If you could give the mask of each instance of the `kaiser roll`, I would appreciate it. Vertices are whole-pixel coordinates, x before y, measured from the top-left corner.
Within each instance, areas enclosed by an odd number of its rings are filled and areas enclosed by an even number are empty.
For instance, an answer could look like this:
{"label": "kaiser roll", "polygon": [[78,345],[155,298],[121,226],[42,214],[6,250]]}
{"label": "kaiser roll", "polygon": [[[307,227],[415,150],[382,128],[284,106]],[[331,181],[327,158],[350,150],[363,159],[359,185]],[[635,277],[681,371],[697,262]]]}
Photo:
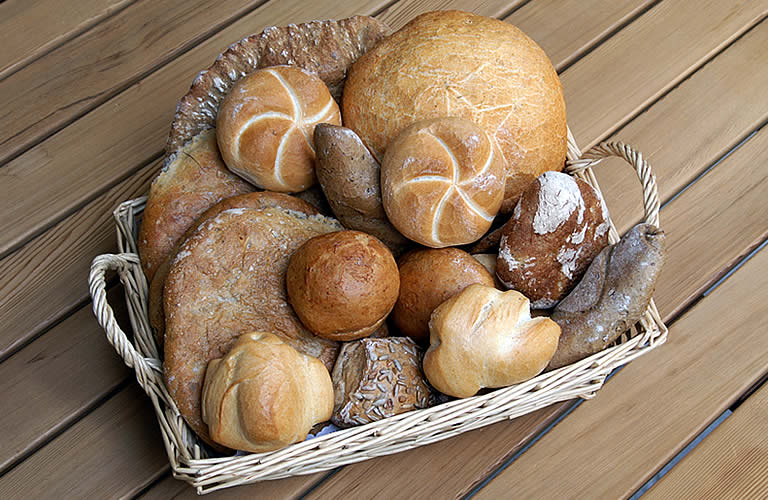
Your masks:
{"label": "kaiser roll", "polygon": [[374,154],[381,158],[389,144],[401,130],[415,121],[442,116],[459,116],[469,119],[485,128],[499,147],[507,168],[508,175],[503,212],[511,211],[517,198],[529,182],[546,170],[562,170],[565,157],[567,132],[565,106],[561,83],[552,64],[542,49],[519,29],[503,21],[458,11],[425,12],[362,56],[351,67],[345,84],[342,105],[345,125],[357,132]]}
{"label": "kaiser roll", "polygon": [[386,214],[396,229],[410,239],[428,247],[439,248],[470,243],[477,240],[489,229],[502,201],[504,186],[504,166],[497,149],[485,131],[477,125],[463,118],[446,117],[416,122],[401,132],[389,146],[381,167],[382,200]]}
{"label": "kaiser roll", "polygon": [[207,368],[202,396],[202,418],[208,426],[210,436],[215,442],[233,449],[255,452],[272,451],[305,439],[313,425],[331,419],[334,402],[333,387],[329,372],[319,360],[300,353],[271,333],[256,332],[242,335],[224,357],[211,360]]}
{"label": "kaiser roll", "polygon": [[389,249],[375,237],[358,231],[343,231],[315,237],[307,241],[291,256],[286,273],[286,288],[290,302],[303,324],[318,336],[333,340],[353,340],[370,335],[382,324],[392,309],[398,296],[399,286],[399,275],[396,263]]}
{"label": "kaiser roll", "polygon": [[339,125],[341,121],[338,106],[331,96],[325,84],[316,76],[297,67],[285,66],[277,66],[255,71],[237,82],[221,104],[217,120],[217,137],[222,156],[229,169],[261,188],[281,192],[301,192],[315,183],[314,164],[315,155],[311,138],[316,124],[326,122]]}

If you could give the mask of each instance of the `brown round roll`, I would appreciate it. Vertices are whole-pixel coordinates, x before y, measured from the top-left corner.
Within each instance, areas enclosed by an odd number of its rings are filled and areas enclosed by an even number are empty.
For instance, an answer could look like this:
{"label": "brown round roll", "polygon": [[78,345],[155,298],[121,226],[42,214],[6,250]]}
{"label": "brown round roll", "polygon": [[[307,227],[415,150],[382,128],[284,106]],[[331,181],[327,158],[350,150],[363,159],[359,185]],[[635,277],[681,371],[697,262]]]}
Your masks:
{"label": "brown round roll", "polygon": [[494,279],[485,267],[468,253],[455,248],[417,250],[408,253],[399,260],[400,282],[400,293],[392,313],[392,318],[397,328],[404,334],[423,344],[427,344],[429,340],[429,322],[430,316],[436,307],[468,286],[476,283],[494,287]]}
{"label": "brown round roll", "polygon": [[504,165],[498,151],[484,130],[470,121],[461,118],[445,117],[415,123],[406,129],[390,144],[381,167],[382,201],[387,215],[392,223],[404,236],[423,245],[435,248],[466,244],[476,241],[488,230],[501,205],[504,189]]}
{"label": "brown round roll", "polygon": [[301,192],[315,183],[314,164],[315,155],[311,138],[316,124],[325,122],[340,125],[341,119],[339,109],[324,83],[316,76],[297,67],[285,66],[277,66],[255,71],[236,83],[232,90],[221,103],[217,120],[217,139],[224,160],[230,170],[261,188],[279,192]]}
{"label": "brown round roll", "polygon": [[382,157],[389,144],[400,131],[416,121],[443,116],[456,116],[469,119],[483,127],[498,145],[506,166],[508,175],[503,212],[511,211],[518,197],[529,183],[544,171],[562,169],[565,160],[567,135],[565,101],[560,80],[545,52],[519,29],[503,21],[460,11],[436,11],[420,15],[362,56],[350,68],[343,94],[344,125],[354,130],[378,158]]}
{"label": "brown round roll", "polygon": [[358,231],[344,231],[311,238],[291,256],[286,275],[286,286],[290,302],[303,324],[318,336],[333,340],[354,340],[370,335],[382,324],[392,309],[398,296],[399,286],[399,275],[396,263],[389,249],[375,237]]}

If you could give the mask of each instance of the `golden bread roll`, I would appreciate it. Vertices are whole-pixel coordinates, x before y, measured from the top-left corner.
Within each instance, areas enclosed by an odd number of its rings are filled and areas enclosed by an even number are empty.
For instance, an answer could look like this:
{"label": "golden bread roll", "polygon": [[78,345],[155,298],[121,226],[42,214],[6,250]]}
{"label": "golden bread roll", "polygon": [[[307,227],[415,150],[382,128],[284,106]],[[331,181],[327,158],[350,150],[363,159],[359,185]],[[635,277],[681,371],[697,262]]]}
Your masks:
{"label": "golden bread roll", "polygon": [[271,333],[256,332],[242,335],[224,357],[212,360],[208,363],[202,395],[202,418],[207,425],[212,440],[229,448],[258,453],[276,450],[305,439],[311,428],[316,424],[330,419],[334,402],[333,385],[328,371],[318,359],[300,353]]}
{"label": "golden bread roll", "polygon": [[496,274],[505,287],[519,291],[531,301],[531,307],[535,309],[548,309],[554,307],[578,282],[590,263],[608,243],[608,212],[599,194],[586,182],[561,172],[546,172],[537,178],[524,192],[514,210],[512,218],[503,226],[500,240]]}
{"label": "golden bread roll", "polygon": [[315,183],[314,162],[315,157],[312,136],[316,124],[325,122],[340,125],[341,119],[338,106],[331,96],[325,84],[316,76],[299,68],[290,66],[278,66],[255,71],[238,81],[221,103],[217,120],[217,137],[222,156],[230,170],[259,187],[278,192],[301,192]]}
{"label": "golden bread roll", "polygon": [[419,408],[426,408],[432,403],[431,390],[424,377],[421,366],[424,351],[410,339],[402,337],[375,339],[369,338],[343,344],[332,373],[335,400],[332,422],[339,427],[349,427],[365,424]]}
{"label": "golden bread roll", "polygon": [[494,286],[494,279],[481,263],[464,251],[454,248],[414,250],[401,257],[398,263],[400,275],[400,293],[392,313],[392,320],[401,333],[408,336],[422,344],[427,344],[429,340],[429,319],[434,309],[444,301],[460,292],[468,286],[475,283],[490,286]]}
{"label": "golden bread roll", "polygon": [[290,303],[304,325],[318,336],[333,340],[353,340],[368,336],[380,327],[392,309],[398,296],[399,284],[399,275],[396,263],[389,249],[375,237],[358,231],[341,231],[314,237],[302,245],[290,258],[286,274],[286,287]]}
{"label": "golden bread roll", "polygon": [[516,291],[503,292],[483,285],[471,285],[459,294],[444,302],[433,312],[430,322],[430,346],[424,358],[424,371],[430,383],[439,391],[451,396],[463,398],[475,395],[480,389],[504,387],[531,379],[543,371],[556,351],[561,331],[557,323],[546,317],[531,318],[528,299]]}
{"label": "golden bread roll", "polygon": [[389,146],[381,167],[382,200],[387,216],[398,231],[408,238],[428,247],[439,248],[470,243],[480,238],[490,227],[502,201],[504,188],[504,165],[496,147],[482,128],[466,119],[447,117],[417,122],[402,131]]}
{"label": "golden bread roll", "polygon": [[254,191],[255,188],[227,170],[218,150],[215,129],[209,129],[196,136],[175,153],[169,155],[165,158],[162,169],[152,183],[138,236],[138,250],[143,270],[150,284],[155,273],[197,218],[206,210],[223,199],[240,194]]}
{"label": "golden bread roll", "polygon": [[458,116],[471,120],[484,128],[498,145],[508,173],[503,213],[510,212],[524,188],[545,170],[562,170],[565,161],[567,132],[565,106],[561,83],[552,64],[542,49],[519,29],[502,21],[459,11],[437,11],[420,15],[362,56],[351,67],[345,84],[342,102],[344,125],[354,130],[378,158],[382,158],[389,144],[402,129],[417,121],[442,116]]}

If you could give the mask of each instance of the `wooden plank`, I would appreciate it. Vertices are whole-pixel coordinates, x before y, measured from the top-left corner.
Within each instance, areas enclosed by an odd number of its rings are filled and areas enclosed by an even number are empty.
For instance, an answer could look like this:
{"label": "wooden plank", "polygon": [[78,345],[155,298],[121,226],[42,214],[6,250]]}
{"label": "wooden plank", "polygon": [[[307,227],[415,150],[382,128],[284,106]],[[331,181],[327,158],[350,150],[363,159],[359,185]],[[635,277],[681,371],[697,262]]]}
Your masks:
{"label": "wooden plank", "polygon": [[650,500],[671,498],[682,499],[717,498],[726,499],[768,498],[768,440],[765,430],[765,424],[768,417],[768,385],[764,385],[735,410],[732,414],[654,485],[644,496]]}
{"label": "wooden plank", "polygon": [[114,498],[134,495],[145,487],[165,469],[167,462],[158,427],[149,401],[135,383],[106,402],[60,435],[29,458],[0,478],[0,498]]}
{"label": "wooden plank", "polygon": [[114,207],[124,200],[139,196],[146,192],[152,179],[161,165],[156,162],[142,168],[139,172],[117,185],[12,254],[0,261],[0,317],[4,318],[4,325],[0,332],[0,361],[89,298],[87,278],[92,260],[97,254],[117,252],[115,237],[115,224],[112,214]]}
{"label": "wooden plank", "polygon": [[[227,29],[134,86],[0,169],[0,243],[0,255],[17,246],[34,234],[44,229],[126,176],[128,172],[160,151],[177,98],[182,94],[194,74],[227,44],[237,37]],[[647,53],[658,53],[652,62],[667,69],[663,76],[674,79],[696,68],[688,64],[693,56],[696,63],[731,39],[763,14],[766,1],[733,4],[717,3],[709,6],[709,16],[697,15],[690,2],[670,2],[660,21],[656,6],[620,33],[633,29],[633,37],[623,37],[618,47],[628,59],[648,60]],[[618,120],[627,118],[626,113],[616,113],[610,101],[594,89],[609,85],[618,86],[618,92],[623,93],[621,106],[635,108],[645,103],[650,92],[655,95],[671,86],[669,82],[653,80],[649,82],[622,78],[626,66],[594,55],[603,53],[602,46],[564,73],[563,78],[566,89],[584,87],[585,97],[593,106],[570,107],[569,114],[578,138],[600,138],[607,130],[583,128],[579,124],[587,121],[588,116],[609,114]],[[674,50],[655,52],[650,40],[663,39],[670,30],[675,31],[673,22],[683,22],[687,27],[684,31],[689,38],[697,41],[693,48],[686,47],[685,57],[679,57]],[[246,19],[231,26],[240,34],[258,30],[247,28]],[[41,188],[30,193],[25,187],[33,184],[32,178],[39,181]],[[568,75],[583,63],[587,66],[576,73],[579,77],[571,81]],[[121,121],[115,124],[111,119],[117,106],[121,111]],[[706,32],[710,35],[699,42],[698,33]],[[583,98],[571,95],[568,99],[575,102]],[[83,158],[84,149],[90,153]],[[728,12],[727,19],[719,19]],[[638,45],[637,53],[631,49]]]}
{"label": "wooden plank", "polygon": [[[103,331],[95,321],[90,307],[84,307],[58,325],[52,331],[36,340],[0,365],[0,408],[4,408],[0,426],[0,433],[3,437],[0,449],[0,473],[61,430],[65,428],[128,378],[134,372],[127,369],[106,340]],[[122,289],[115,289],[109,296],[121,325],[129,326]]]}
{"label": "wooden plank", "polygon": [[[768,116],[768,103],[758,104],[748,111],[738,105],[743,102],[741,92],[733,92],[733,88],[743,88],[759,102],[759,86],[752,90],[752,83],[766,82],[767,72],[751,72],[749,84],[743,80],[744,74],[735,70],[745,63],[761,56],[768,33],[768,23],[764,23],[744,37],[622,130],[619,138],[631,143],[660,146],[646,150],[662,187],[688,182],[727,148]],[[762,181],[759,177],[737,192],[719,190],[724,197],[740,196],[754,188],[756,194],[733,212],[716,217],[711,210],[699,213],[700,218],[690,219],[700,203],[711,207],[711,201],[705,201],[719,186],[740,183],[737,177],[723,181],[723,171],[738,173],[744,164],[762,165],[748,154],[737,164],[729,168],[728,163],[718,166],[708,183],[693,186],[682,205],[672,205],[662,212],[662,222],[675,246],[655,298],[665,318],[690,302],[729,265],[764,236],[766,227],[759,214],[768,212],[768,200],[762,201],[759,195]],[[509,446],[508,441],[520,438],[514,422],[490,426],[487,437],[475,432],[417,450],[348,466],[317,490],[318,494],[334,495],[341,491],[333,486],[355,483],[364,497],[389,484],[411,485],[418,482],[414,475],[422,473],[424,464],[432,464],[436,469],[449,468],[453,471],[438,491],[448,496],[458,492],[466,493],[466,485],[475,484],[517,450],[518,446]],[[637,188],[631,187],[632,196],[623,195],[608,183],[601,183],[604,192],[620,194],[608,197],[611,212],[627,213],[637,209],[641,196]],[[597,167],[598,176],[622,185],[639,186],[627,165],[608,164]],[[675,237],[688,237],[691,227],[700,227],[698,234],[708,239],[685,240],[679,244]],[[562,406],[541,410],[540,419],[552,417],[562,411]],[[731,219],[738,220],[745,206],[753,207],[751,217],[734,224]],[[718,136],[714,137],[709,129],[698,124],[705,119]],[[529,426],[532,436],[546,425]],[[483,453],[473,454],[462,451],[475,447]],[[723,197],[718,206],[719,211],[729,202]],[[629,217],[619,220],[626,229]],[[708,248],[708,252],[697,251],[699,245]],[[725,234],[710,240],[709,234]],[[736,107],[734,113],[727,106]],[[662,193],[675,191],[663,189]]]}
{"label": "wooden plank", "polygon": [[0,82],[0,164],[63,127],[92,108],[104,102],[124,88],[212,35],[265,0],[226,0],[212,3],[205,0],[138,0],[114,16],[73,40],[58,47]]}
{"label": "wooden plank", "polygon": [[61,2],[57,0],[45,0],[34,2],[22,0],[15,0],[0,3],[0,33],[3,33],[3,50],[0,54],[0,79],[4,78],[26,64],[104,20],[135,0],[83,0],[68,5],[66,9],[60,9]]}
{"label": "wooden plank", "polygon": [[[342,18],[358,13],[371,13],[386,4],[386,0],[371,0],[353,3],[322,0],[308,4],[301,0],[283,0],[262,6],[110,100],[0,169],[0,256],[52,225],[159,155],[163,148],[178,99],[186,92],[195,76],[211,64],[222,50],[249,33],[257,33],[270,25],[283,25],[293,22],[297,23],[325,17]],[[25,212],[20,210],[19,203],[29,203]]]}
{"label": "wooden plank", "polygon": [[[699,302],[670,327],[669,342],[653,353],[628,365],[600,392],[599,397],[579,407],[482,490],[481,497],[491,498],[513,485],[516,493],[523,497],[533,494],[544,497],[574,496],[615,497],[630,495],[768,370],[768,341],[763,326],[768,319],[768,309],[764,305],[768,295],[768,251],[761,251],[714,291]],[[730,241],[746,232],[753,245],[768,237],[765,201],[768,194],[768,172],[763,166],[768,158],[768,129],[763,128],[758,134],[668,205],[664,211],[669,257],[661,278],[657,298],[660,305],[666,303],[690,273],[697,273],[711,261],[722,262],[722,255],[745,252],[744,240],[736,246]],[[556,474],[558,481],[546,481]]]}

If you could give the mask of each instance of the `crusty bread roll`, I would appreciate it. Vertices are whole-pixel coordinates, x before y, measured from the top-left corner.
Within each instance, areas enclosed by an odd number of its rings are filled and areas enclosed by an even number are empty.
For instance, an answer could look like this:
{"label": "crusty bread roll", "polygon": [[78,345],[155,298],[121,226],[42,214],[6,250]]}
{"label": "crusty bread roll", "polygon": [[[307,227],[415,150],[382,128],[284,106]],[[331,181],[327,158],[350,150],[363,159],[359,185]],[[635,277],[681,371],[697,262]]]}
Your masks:
{"label": "crusty bread roll", "polygon": [[421,366],[424,351],[410,339],[401,337],[363,340],[343,344],[332,373],[335,400],[332,422],[340,427],[348,427],[365,424],[415,409],[429,407],[432,401],[431,390],[424,377]]}
{"label": "crusty bread roll", "polygon": [[565,106],[561,83],[549,59],[540,47],[516,27],[499,20],[458,11],[437,11],[420,15],[362,56],[350,69],[344,89],[342,106],[345,126],[355,130],[377,157],[381,158],[389,144],[402,129],[419,120],[444,116],[457,116],[469,119],[485,128],[498,145],[508,170],[508,175],[503,213],[511,211],[521,192],[536,177],[546,170],[561,170],[565,160],[567,132]]}
{"label": "crusty bread roll", "polygon": [[162,350],[164,343],[164,337],[165,323],[163,307],[163,288],[172,262],[179,248],[194,231],[205,222],[213,219],[224,211],[233,209],[248,208],[258,209],[262,208],[273,207],[288,209],[308,215],[318,215],[319,213],[313,206],[303,200],[290,195],[264,191],[230,197],[223,200],[207,210],[192,224],[169,255],[157,269],[149,287],[149,319],[154,331],[158,347]]}
{"label": "crusty bread roll", "polygon": [[315,358],[300,353],[271,333],[257,332],[241,335],[230,351],[222,358],[212,360],[208,363],[202,395],[202,418],[207,425],[212,440],[229,448],[257,453],[275,450],[306,439],[308,433],[314,424],[329,420],[332,414],[334,399],[333,387],[329,373],[322,363]]}
{"label": "crusty bread roll", "polygon": [[230,170],[259,187],[279,192],[301,192],[315,183],[313,133],[316,124],[325,122],[340,125],[341,119],[339,109],[322,80],[307,71],[291,66],[279,66],[255,71],[237,82],[221,104],[217,120],[217,137],[222,156]]}
{"label": "crusty bread roll", "polygon": [[546,309],[554,307],[576,284],[590,263],[608,243],[608,232],[609,226],[607,209],[600,196],[591,186],[582,180],[561,172],[545,172],[525,190],[514,210],[512,218],[503,226],[499,247],[496,274],[505,286],[523,293],[531,302],[531,307],[535,309]]}
{"label": "crusty bread roll", "polygon": [[161,171],[152,182],[138,237],[138,250],[143,270],[150,283],[157,269],[180,241],[185,232],[204,211],[225,198],[253,191],[255,188],[227,170],[217,148],[215,129],[211,129],[197,135],[176,152],[166,157]]}
{"label": "crusty bread roll", "polygon": [[557,348],[561,329],[554,321],[545,317],[531,318],[528,299],[516,291],[503,292],[483,285],[471,285],[462,292],[441,304],[433,313],[430,322],[430,346],[424,358],[424,371],[430,383],[442,393],[461,398],[473,396],[482,388],[495,388],[509,386],[535,377],[546,367]]}
{"label": "crusty bread roll", "polygon": [[401,333],[425,345],[429,342],[429,319],[434,309],[447,299],[457,294],[470,285],[476,283],[490,286],[494,286],[494,279],[481,263],[465,252],[456,248],[445,248],[441,249],[424,249],[411,251],[400,258],[398,263],[400,275],[400,293],[392,313],[392,320]]}
{"label": "crusty bread roll", "polygon": [[484,130],[470,121],[460,118],[447,117],[417,122],[402,131],[389,146],[381,167],[382,198],[385,211],[392,224],[406,237],[428,247],[439,248],[470,243],[480,238],[489,228],[502,202],[504,186],[504,165],[497,149]]}
{"label": "crusty bread roll", "polygon": [[163,367],[166,385],[180,412],[192,429],[204,440],[210,440],[201,416],[200,403],[205,367],[210,360],[224,355],[241,334],[256,331],[272,332],[300,352],[320,359],[331,371],[338,351],[338,343],[314,335],[303,326],[287,301],[285,289],[285,273],[290,255],[307,240],[317,235],[344,229],[335,219],[274,207],[259,209],[238,208],[225,211],[198,227],[182,245],[174,258],[164,287],[165,339]]}
{"label": "crusty bread roll", "polygon": [[286,273],[286,287],[290,303],[304,325],[318,336],[333,340],[354,340],[370,335],[382,324],[392,309],[398,296],[399,284],[399,275],[396,263],[389,249],[375,237],[358,231],[341,231],[314,237],[302,245],[290,258]]}

